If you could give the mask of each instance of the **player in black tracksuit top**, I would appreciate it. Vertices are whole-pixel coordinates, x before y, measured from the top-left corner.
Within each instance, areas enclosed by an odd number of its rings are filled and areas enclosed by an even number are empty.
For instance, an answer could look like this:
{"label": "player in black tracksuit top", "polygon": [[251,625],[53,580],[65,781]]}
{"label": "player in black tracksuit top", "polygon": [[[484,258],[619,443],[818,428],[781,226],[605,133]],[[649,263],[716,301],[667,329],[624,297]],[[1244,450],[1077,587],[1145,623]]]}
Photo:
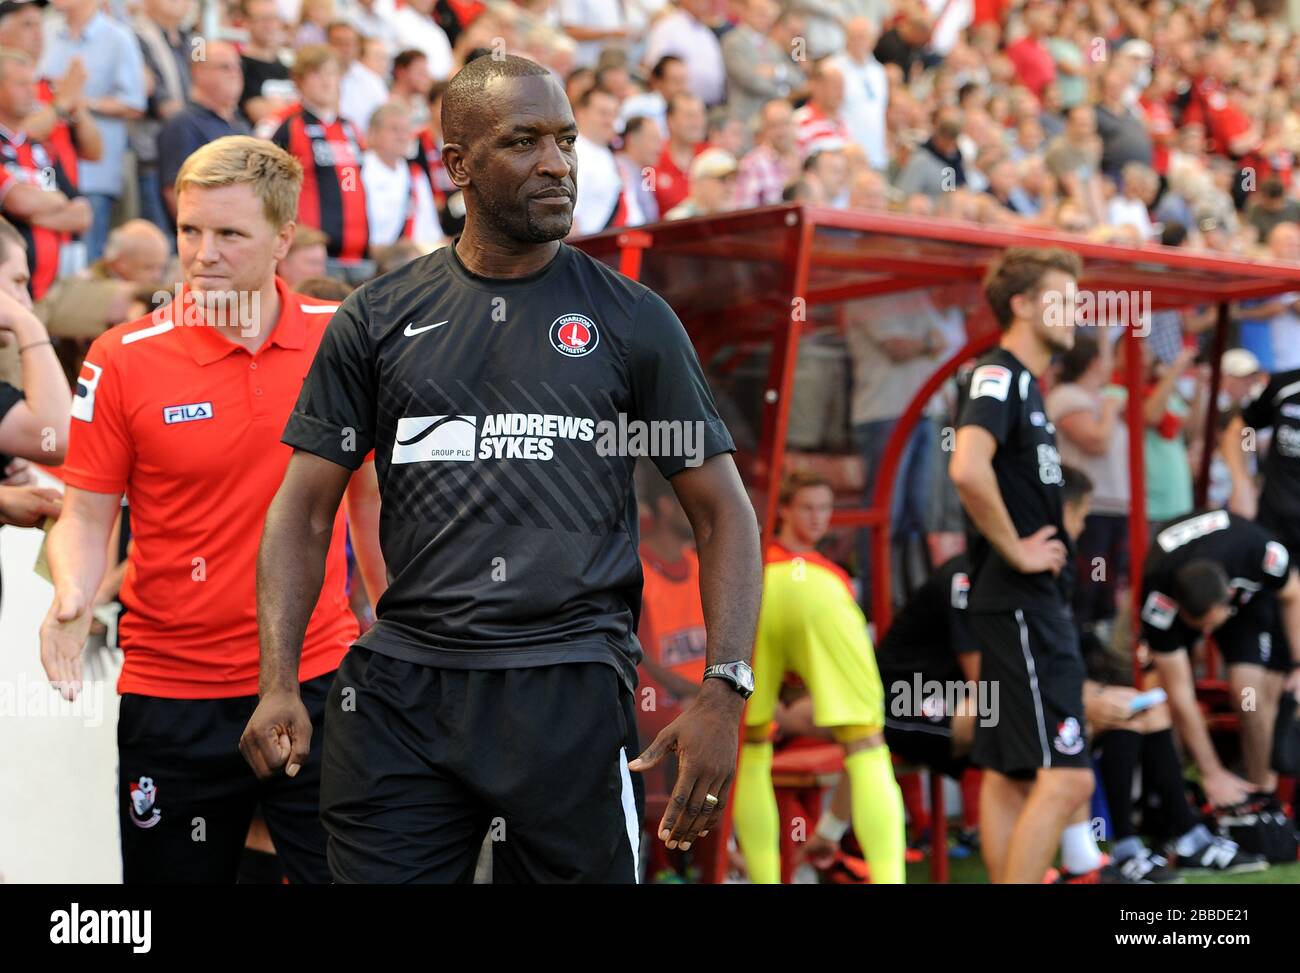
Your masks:
{"label": "player in black tracksuit top", "polygon": [[1056,579],[1071,553],[1064,524],[1060,459],[1037,379],[1055,353],[1073,346],[1074,289],[1081,267],[1077,257],[1062,251],[1013,248],[990,271],[983,288],[1003,333],[999,347],[979,359],[963,398],[950,474],[967,514],[971,581],[968,625],[982,652],[981,678],[1000,685],[1000,715],[994,726],[977,725],[972,761],[985,769],[981,794],[982,847],[991,878],[997,882],[1034,883],[1042,880],[1064,829],[1091,795],[1093,782],[1084,727],[1083,690],[1084,668],[1070,611]]}
{"label": "player in black tracksuit top", "polygon": [[[562,89],[545,69],[521,57],[473,60],[451,81],[443,100],[446,163],[467,201],[466,229],[457,242],[364,285],[344,302],[329,325],[283,439],[296,449],[263,538],[258,610],[262,623],[262,698],[245,738],[266,739],[298,712],[278,673],[292,661],[302,587],[314,584],[313,508],[337,508],[336,486],[373,450],[381,503],[380,541],[390,583],[376,607],[377,620],[345,656],[327,708],[321,798],[331,871],[337,882],[468,882],[485,835],[492,836],[494,881],[632,882],[636,878],[640,821],[630,776],[676,748],[677,790],[658,832],[670,846],[687,848],[699,833],[717,825],[733,772],[749,657],[761,598],[761,559],[753,511],[731,459],[732,441],[718,413],[687,334],[669,306],[653,292],[562,241],[572,223],[576,127]],[[698,533],[710,666],[693,706],[658,735],[639,763],[634,711],[641,581],[633,471],[637,455],[648,455],[671,484]],[[285,766],[284,749],[263,744],[259,773]]]}
{"label": "player in black tracksuit top", "polygon": [[1223,510],[1193,513],[1169,523],[1156,536],[1146,558],[1142,581],[1142,638],[1151,650],[1181,737],[1201,770],[1209,798],[1218,805],[1238,804],[1241,781],[1226,771],[1218,760],[1196,702],[1190,652],[1203,636],[1212,634],[1225,662],[1235,699],[1253,699],[1253,706],[1241,706],[1243,755],[1250,784],[1255,791],[1273,791],[1276,781],[1269,765],[1273,728],[1284,681],[1294,686],[1300,679],[1293,667],[1291,646],[1300,644],[1300,584],[1287,547],[1270,530]]}
{"label": "player in black tracksuit top", "polygon": [[886,693],[885,739],[891,751],[911,763],[919,763],[959,778],[967,767],[978,699],[953,687],[974,687],[979,673],[979,648],[972,638],[966,619],[970,586],[968,557],[963,553],[948,560],[921,586],[897,615],[876,648],[876,661]]}

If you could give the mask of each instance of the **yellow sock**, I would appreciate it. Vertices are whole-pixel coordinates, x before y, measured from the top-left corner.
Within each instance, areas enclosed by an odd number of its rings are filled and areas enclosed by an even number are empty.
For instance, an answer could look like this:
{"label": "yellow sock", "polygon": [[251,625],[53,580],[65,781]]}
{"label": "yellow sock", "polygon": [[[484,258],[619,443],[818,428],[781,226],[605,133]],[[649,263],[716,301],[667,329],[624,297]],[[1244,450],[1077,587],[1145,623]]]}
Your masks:
{"label": "yellow sock", "polygon": [[890,753],[885,745],[847,754],[844,763],[851,787],[852,809],[851,817],[855,835],[866,856],[873,884],[901,884],[905,882],[905,856],[906,846],[904,808],[901,793],[892,769]]}
{"label": "yellow sock", "polygon": [[746,742],[742,748],[733,797],[733,822],[738,841],[752,882],[756,884],[780,884],[779,818],[771,774],[773,758],[772,742],[758,743]]}

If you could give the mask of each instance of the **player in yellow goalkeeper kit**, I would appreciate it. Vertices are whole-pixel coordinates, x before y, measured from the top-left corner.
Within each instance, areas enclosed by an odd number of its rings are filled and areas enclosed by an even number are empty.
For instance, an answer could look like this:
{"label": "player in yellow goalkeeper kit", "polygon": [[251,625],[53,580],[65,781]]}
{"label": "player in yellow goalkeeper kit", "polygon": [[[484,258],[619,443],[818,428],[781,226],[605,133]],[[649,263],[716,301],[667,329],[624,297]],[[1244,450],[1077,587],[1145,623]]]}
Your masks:
{"label": "player in yellow goalkeeper kit", "polygon": [[755,689],[746,709],[744,742],[735,786],[734,823],[751,878],[756,883],[777,883],[780,879],[778,814],[771,776],[773,752],[769,731],[784,673],[793,670],[804,682],[812,699],[814,723],[829,730],[845,750],[844,765],[852,800],[851,823],[870,867],[873,884],[903,883],[905,876],[905,828],[903,804],[884,739],[884,693],[866,624],[845,572],[814,549],[828,529],[834,496],[827,480],[806,474],[794,474],[783,483],[779,506],[781,525],[765,556],[764,591],[754,655]]}

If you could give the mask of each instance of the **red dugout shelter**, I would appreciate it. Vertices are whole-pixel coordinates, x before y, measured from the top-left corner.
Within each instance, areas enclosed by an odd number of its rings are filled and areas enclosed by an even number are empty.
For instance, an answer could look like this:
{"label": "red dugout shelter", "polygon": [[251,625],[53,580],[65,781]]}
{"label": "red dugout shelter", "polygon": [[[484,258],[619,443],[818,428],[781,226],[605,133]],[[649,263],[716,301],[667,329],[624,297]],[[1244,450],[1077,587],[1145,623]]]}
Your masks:
{"label": "red dugout shelter", "polygon": [[[1149,311],[1216,305],[1219,323],[1211,336],[1211,389],[1205,432],[1212,437],[1218,421],[1215,406],[1232,302],[1300,290],[1300,266],[1200,253],[1154,245],[1139,247],[1104,244],[1041,230],[997,228],[965,222],[787,204],[600,234],[578,240],[576,245],[653,288],[674,308],[689,332],[737,445],[737,463],[761,517],[765,541],[775,529],[777,489],[785,463],[797,360],[808,338],[839,327],[846,302],[916,290],[946,289],[963,295],[969,308],[966,345],[941,365],[902,412],[885,449],[871,504],[838,508],[832,523],[842,527],[873,526],[873,610],[878,636],[890,623],[889,519],[895,475],[904,448],[929,399],[961,365],[997,343],[998,331],[978,292],[985,270],[1010,246],[1056,246],[1079,253],[1085,264],[1079,292],[1149,295]],[[1142,355],[1126,355],[1131,497],[1145,497]],[[1130,554],[1135,576],[1144,560],[1148,533],[1144,504],[1134,503],[1130,521]],[[1134,352],[1145,333],[1141,322],[1119,320],[1102,323],[1125,328],[1124,339]],[[1197,503],[1205,501],[1212,450],[1206,449],[1197,480]]]}

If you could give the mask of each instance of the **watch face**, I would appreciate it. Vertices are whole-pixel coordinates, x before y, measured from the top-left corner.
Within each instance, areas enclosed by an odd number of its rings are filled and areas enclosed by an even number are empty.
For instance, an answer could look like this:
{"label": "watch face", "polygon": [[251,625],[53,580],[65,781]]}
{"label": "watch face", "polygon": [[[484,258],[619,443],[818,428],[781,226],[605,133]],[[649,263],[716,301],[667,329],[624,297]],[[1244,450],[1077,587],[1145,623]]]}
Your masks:
{"label": "watch face", "polygon": [[753,671],[748,665],[738,664],[733,667],[732,672],[741,688],[752,694],[754,687]]}

